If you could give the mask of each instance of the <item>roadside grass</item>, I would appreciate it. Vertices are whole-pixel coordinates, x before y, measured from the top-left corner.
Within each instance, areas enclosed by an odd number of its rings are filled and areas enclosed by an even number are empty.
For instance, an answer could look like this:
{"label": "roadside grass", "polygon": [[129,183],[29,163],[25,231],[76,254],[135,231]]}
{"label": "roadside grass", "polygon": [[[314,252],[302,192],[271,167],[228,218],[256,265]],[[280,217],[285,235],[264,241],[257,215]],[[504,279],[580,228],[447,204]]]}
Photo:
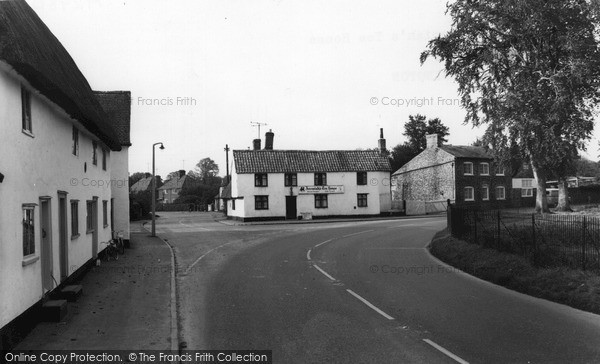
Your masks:
{"label": "roadside grass", "polygon": [[450,237],[446,229],[437,233],[429,247],[431,254],[448,264],[467,273],[482,279],[522,293],[556,302],[589,312],[600,314],[600,275],[592,272],[567,268],[539,268],[532,265],[529,260],[521,256],[485,248]]}

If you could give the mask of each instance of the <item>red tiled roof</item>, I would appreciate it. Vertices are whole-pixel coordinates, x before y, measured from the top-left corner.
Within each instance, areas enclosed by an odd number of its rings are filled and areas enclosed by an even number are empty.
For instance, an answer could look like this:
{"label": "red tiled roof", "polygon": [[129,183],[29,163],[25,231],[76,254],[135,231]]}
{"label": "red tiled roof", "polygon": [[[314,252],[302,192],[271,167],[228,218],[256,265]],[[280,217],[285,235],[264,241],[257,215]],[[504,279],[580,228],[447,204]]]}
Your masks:
{"label": "red tiled roof", "polygon": [[347,150],[317,151],[295,150],[233,150],[236,173],[273,173],[336,172],[369,171],[391,171],[389,159],[376,150]]}

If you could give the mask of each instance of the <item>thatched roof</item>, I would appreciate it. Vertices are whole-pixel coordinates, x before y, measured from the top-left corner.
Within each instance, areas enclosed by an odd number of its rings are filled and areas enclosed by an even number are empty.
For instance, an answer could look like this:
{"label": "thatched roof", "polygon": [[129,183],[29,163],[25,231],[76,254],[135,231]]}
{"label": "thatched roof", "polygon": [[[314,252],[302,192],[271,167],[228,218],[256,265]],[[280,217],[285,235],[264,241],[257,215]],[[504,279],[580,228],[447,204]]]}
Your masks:
{"label": "thatched roof", "polygon": [[130,135],[131,98],[131,93],[128,91],[94,91],[95,94],[108,117],[111,124],[116,133],[121,146],[131,146]]}
{"label": "thatched roof", "polygon": [[26,2],[22,0],[5,0],[0,2],[0,60],[5,62],[24,78],[38,91],[69,114],[72,118],[77,120],[113,150],[117,151],[121,149],[117,135],[111,126],[106,115],[95,96],[89,84],[69,54],[60,42]]}

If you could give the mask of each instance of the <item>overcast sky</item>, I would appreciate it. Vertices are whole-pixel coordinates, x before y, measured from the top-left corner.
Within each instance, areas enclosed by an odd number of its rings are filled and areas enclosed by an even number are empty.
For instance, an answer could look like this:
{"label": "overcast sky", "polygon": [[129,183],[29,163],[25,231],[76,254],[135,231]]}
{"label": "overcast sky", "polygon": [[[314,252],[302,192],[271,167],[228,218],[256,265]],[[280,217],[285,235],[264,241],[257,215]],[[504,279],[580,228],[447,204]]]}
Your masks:
{"label": "overcast sky", "polygon": [[[274,148],[279,149],[363,149],[376,147],[380,128],[384,128],[388,149],[404,141],[403,126],[409,115],[420,113],[430,118],[439,117],[450,129],[449,144],[471,144],[483,131],[463,124],[465,114],[459,104],[454,81],[445,77],[441,63],[431,59],[421,67],[419,57],[429,40],[450,29],[451,19],[445,13],[446,0],[401,1],[272,1],[38,0],[27,0],[70,53],[94,90],[130,90],[132,94],[130,173],[151,171],[152,143],[163,142],[167,149],[157,152],[157,174],[164,176],[177,169],[191,170],[200,159],[210,157],[220,165],[221,175],[225,175],[225,143],[232,149],[248,149],[258,134],[251,122],[268,123],[260,129],[264,147],[264,133],[270,129],[275,133]],[[597,160],[597,139],[589,143],[589,156]]]}

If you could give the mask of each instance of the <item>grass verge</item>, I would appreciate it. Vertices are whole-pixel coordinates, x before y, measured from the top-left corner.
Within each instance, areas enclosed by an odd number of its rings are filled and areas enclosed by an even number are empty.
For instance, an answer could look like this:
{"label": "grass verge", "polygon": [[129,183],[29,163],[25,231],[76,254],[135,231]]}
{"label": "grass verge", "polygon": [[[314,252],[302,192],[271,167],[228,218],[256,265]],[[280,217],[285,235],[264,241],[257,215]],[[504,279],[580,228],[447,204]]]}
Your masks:
{"label": "grass verge", "polygon": [[429,247],[431,254],[448,264],[465,272],[482,279],[522,293],[556,302],[593,313],[600,314],[600,276],[592,272],[564,268],[541,268],[535,267],[524,257],[481,247],[449,236],[448,231],[444,230],[437,233]]}

